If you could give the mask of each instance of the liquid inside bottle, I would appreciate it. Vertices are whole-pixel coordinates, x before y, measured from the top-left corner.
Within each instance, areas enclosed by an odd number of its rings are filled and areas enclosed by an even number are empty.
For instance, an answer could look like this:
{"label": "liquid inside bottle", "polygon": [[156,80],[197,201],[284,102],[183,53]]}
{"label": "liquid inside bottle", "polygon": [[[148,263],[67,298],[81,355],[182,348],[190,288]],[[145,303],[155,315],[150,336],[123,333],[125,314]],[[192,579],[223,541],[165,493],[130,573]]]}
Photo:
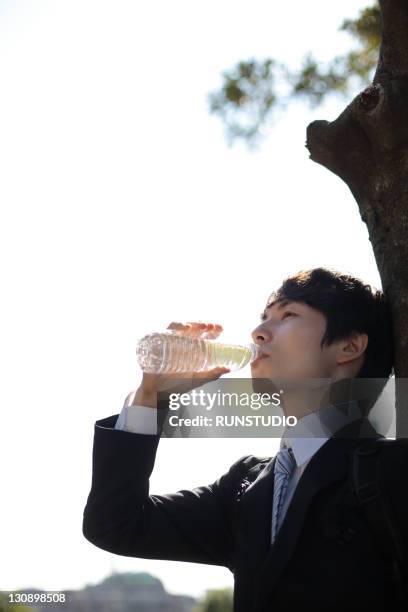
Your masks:
{"label": "liquid inside bottle", "polygon": [[203,371],[218,367],[227,367],[232,371],[241,369],[259,356],[259,348],[256,344],[239,345],[216,342],[212,340],[195,338],[176,334],[171,332],[155,333],[144,336],[138,343],[136,352],[139,365],[145,372],[154,373],[179,373],[191,371]]}

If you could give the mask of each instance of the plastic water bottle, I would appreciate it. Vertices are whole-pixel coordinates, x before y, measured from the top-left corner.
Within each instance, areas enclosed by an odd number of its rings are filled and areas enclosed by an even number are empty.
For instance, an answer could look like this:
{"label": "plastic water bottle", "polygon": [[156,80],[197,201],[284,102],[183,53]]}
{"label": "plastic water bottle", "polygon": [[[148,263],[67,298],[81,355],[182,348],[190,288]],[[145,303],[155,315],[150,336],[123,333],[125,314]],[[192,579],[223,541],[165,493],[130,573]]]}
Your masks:
{"label": "plastic water bottle", "polygon": [[145,372],[154,373],[179,373],[191,371],[203,371],[218,367],[226,367],[232,370],[239,370],[259,356],[260,347],[252,343],[245,345],[238,345],[216,342],[212,340],[179,335],[170,331],[162,333],[155,333],[144,336],[138,343],[136,352],[139,365]]}

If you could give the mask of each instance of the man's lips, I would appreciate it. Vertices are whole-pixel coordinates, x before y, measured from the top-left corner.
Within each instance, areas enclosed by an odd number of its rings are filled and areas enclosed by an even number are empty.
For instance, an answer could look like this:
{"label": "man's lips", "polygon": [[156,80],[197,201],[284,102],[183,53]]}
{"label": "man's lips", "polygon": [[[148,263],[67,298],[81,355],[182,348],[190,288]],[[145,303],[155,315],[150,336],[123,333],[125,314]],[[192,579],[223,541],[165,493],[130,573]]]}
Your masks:
{"label": "man's lips", "polygon": [[262,351],[258,357],[253,361],[251,365],[257,364],[257,363],[263,359],[270,357],[271,355],[266,353]]}

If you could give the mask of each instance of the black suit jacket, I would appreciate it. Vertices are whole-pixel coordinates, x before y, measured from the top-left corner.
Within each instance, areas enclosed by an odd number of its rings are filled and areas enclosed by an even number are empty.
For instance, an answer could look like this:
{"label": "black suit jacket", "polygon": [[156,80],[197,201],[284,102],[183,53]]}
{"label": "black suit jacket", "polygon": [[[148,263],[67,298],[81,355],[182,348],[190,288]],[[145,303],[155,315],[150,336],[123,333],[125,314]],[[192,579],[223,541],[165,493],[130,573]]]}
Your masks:
{"label": "black suit jacket", "polygon": [[[114,430],[116,415],[96,422],[95,428],[92,485],[84,512],[83,533],[88,540],[100,548],[119,555],[155,559],[182,561],[225,566],[234,574],[234,612],[289,612],[293,611],[336,612],[397,610],[387,578],[388,566],[383,560],[376,538],[349,492],[349,464],[351,451],[364,442],[360,437],[376,435],[367,421],[356,421],[339,432],[324,444],[309,462],[298,484],[273,547],[270,546],[274,458],[242,457],[213,484],[166,495],[149,495],[149,478],[154,466],[159,437]],[[408,440],[387,443],[382,462],[381,476],[392,516],[405,550],[408,550]]]}

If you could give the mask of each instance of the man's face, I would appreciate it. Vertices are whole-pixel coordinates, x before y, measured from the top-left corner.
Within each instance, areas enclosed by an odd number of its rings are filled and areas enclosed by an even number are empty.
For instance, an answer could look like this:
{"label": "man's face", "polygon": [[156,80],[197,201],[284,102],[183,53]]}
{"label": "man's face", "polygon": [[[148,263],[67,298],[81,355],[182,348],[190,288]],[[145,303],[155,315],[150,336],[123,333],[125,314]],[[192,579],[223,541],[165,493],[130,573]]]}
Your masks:
{"label": "man's face", "polygon": [[273,303],[264,310],[262,323],[252,332],[253,341],[258,345],[266,355],[251,364],[252,378],[284,379],[323,378],[331,378],[336,370],[337,363],[336,359],[337,353],[336,342],[329,346],[321,346],[321,342],[326,330],[326,318],[324,314],[302,302],[296,302],[283,301]]}

